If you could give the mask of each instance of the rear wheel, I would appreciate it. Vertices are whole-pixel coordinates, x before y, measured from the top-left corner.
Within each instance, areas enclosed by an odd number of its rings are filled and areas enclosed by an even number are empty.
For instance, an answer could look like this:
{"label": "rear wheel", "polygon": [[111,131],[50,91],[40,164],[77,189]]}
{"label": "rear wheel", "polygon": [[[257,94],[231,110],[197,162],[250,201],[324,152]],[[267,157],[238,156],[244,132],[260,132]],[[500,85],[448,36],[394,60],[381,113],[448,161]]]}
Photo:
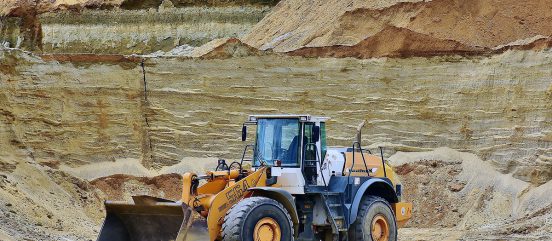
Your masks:
{"label": "rear wheel", "polygon": [[241,201],[229,210],[226,215],[222,227],[222,241],[293,241],[293,227],[291,218],[286,209],[278,202],[272,199],[263,197],[251,197]]}
{"label": "rear wheel", "polygon": [[375,196],[366,196],[361,202],[356,220],[351,227],[349,234],[349,239],[356,241],[397,241],[397,228],[394,214],[389,204],[385,199]]}

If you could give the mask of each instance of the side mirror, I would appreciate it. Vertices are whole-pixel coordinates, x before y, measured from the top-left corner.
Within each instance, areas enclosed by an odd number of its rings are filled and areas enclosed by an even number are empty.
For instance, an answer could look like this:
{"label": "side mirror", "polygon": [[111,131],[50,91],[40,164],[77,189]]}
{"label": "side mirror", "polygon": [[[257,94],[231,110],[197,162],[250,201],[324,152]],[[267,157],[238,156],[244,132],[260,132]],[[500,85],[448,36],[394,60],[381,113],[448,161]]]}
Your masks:
{"label": "side mirror", "polygon": [[312,138],[312,142],[315,143],[319,141],[320,139],[320,127],[318,126],[313,126],[312,135],[313,135]]}
{"label": "side mirror", "polygon": [[243,125],[242,128],[242,141],[246,141],[247,135],[247,129],[246,125]]}

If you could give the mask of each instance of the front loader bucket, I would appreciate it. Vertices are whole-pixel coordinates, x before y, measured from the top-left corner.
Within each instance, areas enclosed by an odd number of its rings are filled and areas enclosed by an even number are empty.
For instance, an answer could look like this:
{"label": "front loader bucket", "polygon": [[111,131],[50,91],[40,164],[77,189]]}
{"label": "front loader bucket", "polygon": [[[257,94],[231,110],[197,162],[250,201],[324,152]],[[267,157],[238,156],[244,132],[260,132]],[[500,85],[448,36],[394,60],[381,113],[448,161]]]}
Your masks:
{"label": "front loader bucket", "polygon": [[192,210],[187,204],[146,196],[133,197],[134,203],[105,201],[106,217],[99,235],[97,241],[184,241],[188,230],[192,222]]}

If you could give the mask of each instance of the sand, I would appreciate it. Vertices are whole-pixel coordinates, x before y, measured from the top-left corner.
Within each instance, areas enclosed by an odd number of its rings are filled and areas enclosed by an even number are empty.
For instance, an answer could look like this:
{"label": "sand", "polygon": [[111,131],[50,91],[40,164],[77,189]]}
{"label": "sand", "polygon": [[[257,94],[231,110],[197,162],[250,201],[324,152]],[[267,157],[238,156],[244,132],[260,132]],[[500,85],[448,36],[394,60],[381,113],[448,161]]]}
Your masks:
{"label": "sand", "polygon": [[[442,240],[456,240],[460,239],[477,240],[482,238],[505,239],[528,238],[542,240],[549,240],[552,236],[550,232],[552,201],[546,193],[551,193],[552,181],[537,187],[496,170],[493,166],[470,153],[460,152],[447,148],[439,148],[428,152],[399,152],[389,158],[389,163],[395,168],[405,186],[405,200],[411,200],[414,204],[413,220],[409,223],[409,227],[425,228],[430,230],[409,229],[400,231],[407,237],[418,240],[434,240],[438,237],[447,237]],[[446,229],[431,231],[434,227],[441,227]]]}
{"label": "sand", "polygon": [[[550,37],[552,33],[552,27],[549,23],[552,19],[552,0],[526,2],[511,0],[471,0],[467,1],[447,0],[419,1],[322,1],[317,4],[308,1],[294,0],[286,0],[279,3],[269,15],[256,25],[244,39],[245,43],[261,49],[271,49],[277,52],[286,52],[295,51],[294,55],[349,57],[358,57],[362,58],[388,56],[422,56],[446,52],[450,54],[463,54],[507,46],[521,44],[517,41],[543,36]],[[352,46],[347,48],[330,46]]]}

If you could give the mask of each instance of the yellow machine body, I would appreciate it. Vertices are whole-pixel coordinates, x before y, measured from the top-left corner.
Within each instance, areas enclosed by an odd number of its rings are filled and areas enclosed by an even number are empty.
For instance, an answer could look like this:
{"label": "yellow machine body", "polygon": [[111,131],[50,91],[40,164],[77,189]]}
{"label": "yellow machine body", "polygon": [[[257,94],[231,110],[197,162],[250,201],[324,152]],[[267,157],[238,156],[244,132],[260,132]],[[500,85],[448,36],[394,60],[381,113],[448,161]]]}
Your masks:
{"label": "yellow machine body", "polygon": [[[332,165],[323,159],[307,160],[307,151],[303,157],[303,167],[282,165],[281,160],[275,159],[269,164],[263,160],[256,160],[256,167],[249,169],[242,169],[242,163],[236,162],[240,169],[232,169],[232,164],[219,171],[210,171],[202,175],[186,172],[182,177],[182,195],[180,201],[173,201],[147,196],[133,197],[134,203],[106,201],[105,205],[107,215],[97,241],[184,241],[193,220],[193,211],[206,218],[209,237],[211,241],[220,240],[225,217],[231,208],[235,206],[241,201],[251,201],[250,197],[271,199],[279,203],[288,214],[296,236],[300,225],[318,231],[315,227],[331,228],[332,235],[346,235],[348,225],[353,224],[354,220],[345,221],[343,214],[337,215],[319,208],[310,212],[325,212],[314,215],[325,217],[306,224],[302,222],[306,219],[302,209],[314,208],[307,201],[316,201],[329,207],[345,209],[347,206],[339,200],[345,200],[345,189],[349,190],[349,215],[351,219],[357,217],[356,209],[360,206],[357,200],[363,200],[363,194],[386,196],[393,213],[388,215],[395,218],[398,227],[402,227],[412,217],[412,204],[400,201],[402,186],[396,173],[378,156],[363,153],[359,143],[359,151],[340,151],[343,157],[332,169],[322,169]],[[306,131],[302,143],[298,145],[300,138],[289,138],[287,145],[301,148],[314,147],[326,135],[317,130],[308,133],[316,138],[309,138]],[[262,118],[284,120],[298,118],[297,124],[301,121],[302,130],[309,124],[322,125],[326,119],[320,118],[316,121],[307,116],[295,116],[259,116],[250,119],[251,123]],[[271,218],[263,218],[255,226],[255,231],[272,229],[279,232],[260,233],[261,236],[281,235],[278,225]],[[311,174],[315,171],[323,177],[307,179],[307,173]],[[315,157],[324,156],[319,148],[313,148],[316,152]],[[329,199],[334,194],[342,195],[343,199]],[[352,196],[352,190],[361,190],[357,196]],[[307,191],[307,185],[311,185],[318,189]],[[322,176],[323,172],[327,173],[327,179]],[[322,180],[323,184],[312,185]],[[379,186],[371,184],[379,181]],[[326,182],[334,179],[333,184]],[[372,187],[371,192],[365,191]],[[219,165],[225,163],[222,159]]]}
{"label": "yellow machine body", "polygon": [[222,224],[225,215],[228,210],[238,202],[249,195],[248,188],[264,186],[267,178],[266,167],[262,167],[249,173],[243,179],[236,181],[239,174],[239,170],[221,171],[207,173],[207,176],[211,176],[207,183],[197,188],[197,193],[193,193],[193,184],[197,177],[194,173],[188,173],[183,176],[183,191],[182,202],[197,210],[203,210],[199,213],[208,220],[207,222],[210,240],[215,240],[219,237]]}
{"label": "yellow machine body", "polygon": [[[176,202],[148,196],[141,196],[133,197],[135,203],[107,201],[105,205],[107,214],[99,236],[98,241],[163,241],[167,240],[184,241],[188,230],[193,220],[192,210],[198,211],[200,215],[206,218],[210,240],[215,240],[219,238],[222,222],[227,211],[238,202],[249,195],[248,189],[254,187],[265,186],[267,175],[267,167],[261,167],[254,171],[243,173],[245,177],[237,181],[239,174],[238,170],[208,172],[205,176],[198,177],[195,173],[187,173],[183,175],[183,187],[182,198],[180,202]],[[199,180],[207,180],[203,185],[194,188],[194,184],[198,184]]]}
{"label": "yellow machine body", "polygon": [[[366,176],[383,178],[382,177],[388,178],[392,182],[393,186],[402,185],[397,175],[389,165],[383,163],[381,157],[370,154],[362,153],[358,152],[353,155],[353,152],[345,152],[345,164],[344,175],[348,175],[350,171],[351,176]],[[403,227],[412,216],[412,210],[413,206],[412,203],[404,202],[399,202],[391,204],[396,217],[397,227]],[[366,173],[366,169],[375,171]],[[381,166],[385,165],[385,171]],[[364,161],[367,163],[365,167]],[[352,160],[354,155],[354,161]]]}

